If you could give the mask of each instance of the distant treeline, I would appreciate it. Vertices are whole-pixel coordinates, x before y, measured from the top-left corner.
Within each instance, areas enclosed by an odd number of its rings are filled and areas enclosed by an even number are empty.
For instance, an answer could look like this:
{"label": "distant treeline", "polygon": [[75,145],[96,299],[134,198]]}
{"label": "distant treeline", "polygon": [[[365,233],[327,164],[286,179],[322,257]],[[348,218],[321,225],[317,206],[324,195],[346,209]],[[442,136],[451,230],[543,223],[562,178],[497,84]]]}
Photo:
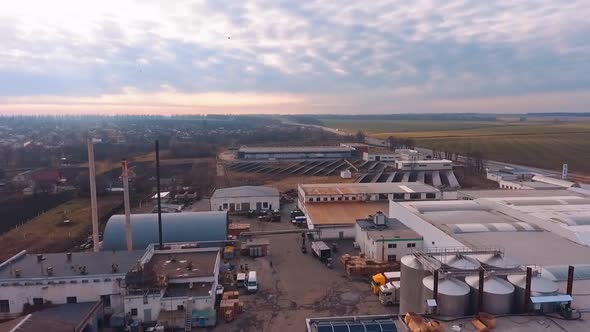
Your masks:
{"label": "distant treeline", "polygon": [[549,113],[526,113],[526,116],[543,117],[564,117],[568,116],[575,117],[590,117],[590,113],[572,112],[553,112]]}
{"label": "distant treeline", "polygon": [[327,119],[352,120],[413,120],[436,121],[497,121],[497,115],[493,114],[463,113],[449,113],[441,114],[429,113],[413,114],[407,113],[405,114],[379,114],[357,115],[321,115],[315,116],[318,120]]}
{"label": "distant treeline", "polygon": [[316,117],[312,116],[292,115],[288,115],[290,116],[286,116],[286,118],[294,122],[301,123],[299,124],[318,125],[322,126],[324,125],[323,121],[322,121]]}

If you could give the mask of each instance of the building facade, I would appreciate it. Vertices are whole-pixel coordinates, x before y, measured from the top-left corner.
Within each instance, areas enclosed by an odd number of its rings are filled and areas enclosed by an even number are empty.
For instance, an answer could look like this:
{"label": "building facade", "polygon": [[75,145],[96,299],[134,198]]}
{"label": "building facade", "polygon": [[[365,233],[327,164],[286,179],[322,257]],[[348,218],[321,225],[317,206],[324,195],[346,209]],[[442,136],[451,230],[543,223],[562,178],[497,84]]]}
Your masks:
{"label": "building facade", "polygon": [[350,147],[344,146],[286,146],[284,147],[243,147],[238,150],[237,155],[238,159],[253,160],[266,160],[289,159],[329,159],[350,158],[354,149]]}
{"label": "building facade", "polygon": [[213,211],[243,212],[247,212],[250,210],[271,210],[280,208],[280,195],[278,190],[272,187],[256,186],[240,186],[242,187],[237,187],[217,189],[210,199],[211,209]]}

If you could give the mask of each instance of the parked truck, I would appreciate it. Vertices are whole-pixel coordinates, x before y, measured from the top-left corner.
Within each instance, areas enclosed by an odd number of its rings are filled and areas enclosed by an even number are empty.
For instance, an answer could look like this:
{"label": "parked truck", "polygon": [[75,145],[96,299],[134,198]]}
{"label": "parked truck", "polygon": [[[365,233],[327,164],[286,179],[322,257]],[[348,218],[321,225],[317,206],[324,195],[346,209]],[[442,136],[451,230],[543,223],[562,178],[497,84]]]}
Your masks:
{"label": "parked truck", "polygon": [[371,290],[373,294],[378,295],[380,290],[380,287],[390,282],[395,281],[399,281],[400,279],[400,272],[398,271],[396,272],[385,272],[376,274],[372,276],[371,281]]}
{"label": "parked truck", "polygon": [[392,305],[399,304],[400,298],[400,281],[392,281],[380,286],[379,291],[379,300],[382,305],[390,306]]}
{"label": "parked truck", "polygon": [[331,249],[325,242],[321,241],[313,241],[311,244],[312,252],[313,250],[313,255],[323,262],[329,267],[331,267],[332,263],[332,251]]}

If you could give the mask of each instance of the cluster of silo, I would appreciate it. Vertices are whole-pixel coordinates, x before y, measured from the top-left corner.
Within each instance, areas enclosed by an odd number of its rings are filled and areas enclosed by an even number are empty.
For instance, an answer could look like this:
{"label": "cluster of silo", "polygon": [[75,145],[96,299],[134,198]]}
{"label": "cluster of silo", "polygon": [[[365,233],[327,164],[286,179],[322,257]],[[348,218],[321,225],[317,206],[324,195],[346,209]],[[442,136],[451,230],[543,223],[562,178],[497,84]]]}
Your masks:
{"label": "cluster of silo", "polygon": [[[494,275],[485,277],[483,285],[483,298],[481,310],[496,315],[525,312],[525,302],[526,274],[502,275],[502,269],[511,269],[518,268],[519,264],[506,256],[498,255],[480,255],[476,259],[462,255],[441,257],[440,261],[448,267],[449,271],[464,272],[474,272],[463,278],[449,276],[452,272],[444,277],[440,277],[438,281],[437,298],[437,314],[441,316],[455,317],[473,314],[478,306],[479,289],[480,283],[478,271],[482,265],[489,271],[494,271]],[[434,277],[423,266],[419,259],[410,255],[402,257],[401,262],[400,303],[400,313],[404,314],[408,312],[425,313],[425,300],[433,298],[434,288]],[[531,296],[557,295],[558,287],[556,283],[548,279],[538,276],[533,276],[531,283]],[[554,309],[552,305],[544,305],[540,309],[545,312],[549,312]]]}

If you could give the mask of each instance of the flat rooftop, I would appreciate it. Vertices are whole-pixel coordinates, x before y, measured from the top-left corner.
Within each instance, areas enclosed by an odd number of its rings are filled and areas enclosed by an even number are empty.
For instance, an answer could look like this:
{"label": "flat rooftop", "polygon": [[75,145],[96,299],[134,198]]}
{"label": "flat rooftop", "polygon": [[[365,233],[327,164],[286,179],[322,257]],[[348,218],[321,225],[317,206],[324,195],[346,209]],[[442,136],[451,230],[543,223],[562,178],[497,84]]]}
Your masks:
{"label": "flat rooftop", "polygon": [[22,324],[14,332],[36,332],[40,331],[49,332],[75,331],[80,326],[85,326],[93,313],[97,311],[100,307],[99,302],[82,302],[84,303],[66,304],[48,308],[32,313],[32,315],[27,317],[20,317],[12,321],[0,325],[0,331],[11,331],[18,323]]}
{"label": "flat rooftop", "polygon": [[[43,254],[43,260],[39,262],[36,254],[26,254],[14,259],[11,263],[7,264],[0,268],[0,280],[5,279],[12,279],[16,278],[14,271],[19,268],[21,272],[20,279],[31,278],[57,278],[78,276],[82,275],[81,271],[85,266],[86,275],[90,276],[95,275],[124,274],[132,268],[144,254],[145,250],[135,250],[133,251],[112,251],[90,252],[78,252],[72,253],[71,262],[67,258],[66,253],[57,253]],[[53,271],[52,276],[48,276],[46,271],[47,267],[51,267]],[[117,272],[113,272],[113,265],[117,266]]]}
{"label": "flat rooftop", "polygon": [[366,219],[369,215],[373,215],[380,211],[387,215],[388,213],[388,202],[352,202],[338,202],[316,203],[306,205],[308,220],[311,220],[315,226],[348,225],[352,226],[360,219]]}
{"label": "flat rooftop", "polygon": [[480,198],[510,197],[536,197],[559,196],[575,196],[582,197],[585,195],[570,190],[564,189],[533,190],[528,190],[524,189],[520,190],[495,189],[493,190],[458,190],[458,196],[465,196],[473,199]]}
{"label": "flat rooftop", "polygon": [[579,244],[557,234],[544,230],[524,215],[517,218],[513,215],[509,215],[490,206],[485,200],[468,201],[462,200],[458,201],[406,202],[399,203],[424,221],[431,224],[470,248],[493,247],[499,247],[504,248],[506,255],[516,259],[519,263],[543,266],[548,265],[561,265],[590,263],[590,247]]}
{"label": "flat rooftop", "polygon": [[165,298],[174,297],[183,297],[188,296],[199,297],[203,297],[211,295],[211,291],[213,291],[213,282],[192,282],[194,283],[174,284],[169,284],[165,291],[164,296]]}
{"label": "flat rooftop", "polygon": [[342,183],[320,184],[300,184],[299,187],[304,191],[306,195],[344,195],[367,194],[394,193],[436,193],[440,191],[432,186],[417,182],[412,183]]}
{"label": "flat rooftop", "polygon": [[170,279],[175,278],[184,278],[207,277],[215,275],[215,268],[218,255],[218,251],[203,251],[181,252],[160,252],[156,251],[147,264],[147,269],[159,275],[165,276]]}
{"label": "flat rooftop", "polygon": [[286,153],[299,152],[303,153],[310,152],[351,152],[353,148],[346,146],[284,146],[280,147],[241,147],[238,152],[249,153]]}
{"label": "flat rooftop", "polygon": [[363,220],[357,220],[357,224],[361,229],[367,233],[368,238],[376,240],[379,240],[383,238],[388,239],[398,238],[403,239],[417,239],[422,237],[418,233],[409,228],[398,220],[394,218],[388,218],[384,226],[379,226],[375,225],[371,219]]}

